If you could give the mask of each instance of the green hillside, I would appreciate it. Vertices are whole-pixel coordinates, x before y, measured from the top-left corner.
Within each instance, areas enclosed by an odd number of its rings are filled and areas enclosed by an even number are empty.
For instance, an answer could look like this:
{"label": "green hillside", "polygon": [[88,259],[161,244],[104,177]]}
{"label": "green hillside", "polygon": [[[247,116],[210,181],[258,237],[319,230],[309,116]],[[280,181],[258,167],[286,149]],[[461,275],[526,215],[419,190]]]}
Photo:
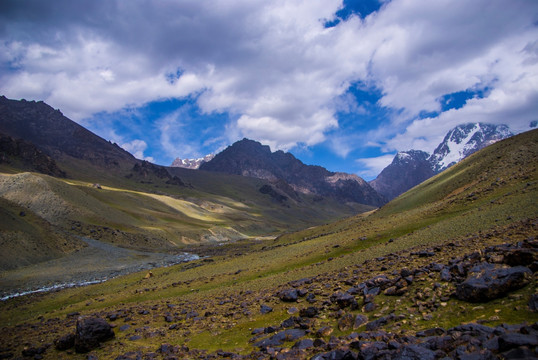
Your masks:
{"label": "green hillside", "polygon": [[[308,279],[295,285],[314,296],[314,305],[320,312],[306,325],[312,336],[326,326],[345,345],[349,334],[366,330],[362,324],[356,331],[339,324],[345,313],[364,314],[370,322],[395,314],[401,321],[382,326],[384,330],[412,335],[421,330],[477,321],[491,326],[538,320],[537,316],[527,308],[528,297],[537,289],[536,277],[531,278],[531,284],[506,297],[486,303],[472,304],[453,298],[454,285],[439,278],[439,273],[419,271],[407,294],[400,297],[379,295],[375,298],[376,310],[365,313],[363,300],[356,295],[359,308],[341,311],[329,300],[334,294],[380,274],[393,276],[404,268],[414,269],[427,268],[473,253],[484,254],[485,247],[531,239],[538,234],[537,168],[538,146],[538,131],[531,131],[494,144],[402,195],[380,209],[336,222],[281,236],[275,239],[231,245],[233,249],[196,262],[153,270],[153,277],[144,279],[146,272],[132,274],[96,285],[13,299],[1,303],[0,323],[4,324],[4,346],[15,346],[15,338],[22,334],[29,343],[51,342],[75,323],[66,315],[74,312],[108,318],[113,314],[126,314],[128,320],[117,320],[116,337],[93,352],[101,359],[116,358],[119,354],[155,352],[162,344],[185,345],[189,348],[184,358],[198,354],[212,353],[220,349],[242,354],[255,354],[257,350],[251,341],[253,329],[278,325],[298,310],[311,306],[302,297],[296,304],[280,301],[278,293],[300,279]],[[230,213],[212,211],[183,202],[165,201],[155,195],[135,193],[104,188],[121,202],[134,202],[140,195],[152,199],[143,211],[151,214],[152,221],[160,223],[164,220],[157,215],[165,205],[176,210],[177,218],[188,216],[203,225],[208,215],[214,220],[230,221]],[[240,207],[230,201],[226,206],[235,216],[241,214]],[[45,321],[50,332],[43,334],[32,325]],[[87,186],[78,185],[74,188],[87,194],[101,193]],[[132,218],[133,227],[145,222],[133,214],[123,215]],[[273,310],[265,315],[260,312],[260,305],[269,305]],[[310,356],[323,350],[312,348],[301,354]],[[52,358],[61,353],[52,348],[46,354]],[[435,306],[421,304],[424,297]],[[124,324],[130,325],[126,331],[117,329]],[[320,335],[324,341],[329,341],[330,335]],[[224,200],[211,205],[225,206]],[[268,358],[262,351],[260,358]]]}

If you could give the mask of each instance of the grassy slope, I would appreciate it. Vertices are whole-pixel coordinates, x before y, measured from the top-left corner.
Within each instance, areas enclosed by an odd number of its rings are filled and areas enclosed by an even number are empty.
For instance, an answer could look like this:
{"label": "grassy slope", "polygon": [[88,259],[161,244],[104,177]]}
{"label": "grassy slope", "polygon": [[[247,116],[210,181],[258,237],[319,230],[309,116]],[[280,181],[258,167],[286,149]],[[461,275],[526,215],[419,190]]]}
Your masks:
{"label": "grassy slope", "polygon": [[[68,170],[69,179],[59,179],[40,174],[20,173],[3,165],[0,169],[0,196],[7,201],[0,202],[0,207],[4,213],[18,213],[21,209],[32,215],[19,221],[18,231],[4,232],[0,236],[2,252],[14,255],[7,264],[2,265],[0,269],[7,269],[17,265],[55,258],[80,247],[77,240],[67,234],[88,236],[123,246],[154,251],[172,250],[196,243],[237,239],[275,234],[319,224],[371,208],[367,206],[340,204],[328,199],[315,204],[309,196],[302,197],[301,202],[290,201],[283,205],[262,194],[258,190],[265,182],[257,179],[178,169],[174,170],[188,186],[167,185],[162,179],[149,176],[143,184],[138,178],[128,179],[114,171],[107,172],[89,165],[84,166],[76,159],[64,158],[61,167]],[[28,239],[42,256],[36,256],[26,251],[27,246],[21,238]],[[38,233],[49,233],[52,225],[54,236],[39,237]],[[48,251],[64,243],[68,243],[57,251]],[[94,183],[100,184],[102,189],[93,188]]]}
{"label": "grassy slope", "polygon": [[[272,241],[256,242],[251,245],[248,252],[234,257],[214,257],[214,262],[200,262],[155,270],[153,279],[143,280],[143,274],[134,274],[113,280],[103,284],[24,299],[15,299],[1,305],[0,323],[13,325],[34,320],[40,315],[50,318],[63,317],[72,310],[87,313],[129,307],[142,308],[164,303],[206,304],[210,311],[215,304],[215,299],[252,291],[271,303],[276,311],[265,317],[255,311],[249,316],[235,320],[219,319],[224,325],[217,330],[208,325],[181,323],[189,332],[167,336],[165,340],[180,344],[188,339],[190,347],[221,348],[250,350],[248,328],[275,324],[289,316],[284,305],[271,299],[276,289],[291,280],[324,274],[331,280],[338,274],[362,263],[389,254],[414,248],[464,240],[476,247],[485,244],[521,240],[527,235],[535,235],[535,228],[526,228],[526,219],[535,219],[538,213],[537,191],[538,177],[535,160],[538,156],[538,131],[532,131],[495,144],[402,195],[384,207],[370,214],[357,216],[326,225],[282,236]],[[147,346],[154,350],[164,339],[148,339],[116,349],[120,351]],[[149,327],[162,328],[166,326],[161,317],[145,318]],[[366,279],[376,274],[379,268],[374,261],[360,276]],[[498,321],[516,322],[521,318],[506,310]],[[470,321],[469,314],[462,314],[452,322]],[[483,316],[504,302],[485,306]],[[512,224],[520,224],[517,232],[508,230]],[[450,304],[447,311],[463,305],[456,302]],[[416,322],[417,329],[433,324]],[[497,235],[483,238],[486,231]]]}

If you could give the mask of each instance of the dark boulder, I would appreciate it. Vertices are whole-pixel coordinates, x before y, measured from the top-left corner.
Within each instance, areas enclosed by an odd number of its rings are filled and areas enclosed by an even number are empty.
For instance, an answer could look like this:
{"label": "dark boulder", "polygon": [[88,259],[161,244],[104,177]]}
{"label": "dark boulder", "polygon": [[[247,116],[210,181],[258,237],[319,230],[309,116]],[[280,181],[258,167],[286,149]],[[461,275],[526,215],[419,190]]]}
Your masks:
{"label": "dark boulder", "polygon": [[300,310],[300,316],[303,317],[312,318],[318,315],[319,313],[319,312],[318,308],[312,306]]}
{"label": "dark boulder", "polygon": [[273,311],[273,310],[270,306],[263,304],[262,304],[260,308],[261,315],[262,314],[266,314]]}
{"label": "dark boulder", "polygon": [[463,282],[456,287],[456,296],[461,300],[471,302],[484,302],[498,298],[503,296],[509,292],[523,287],[528,284],[530,278],[532,273],[527,267],[519,266],[509,268],[505,268],[490,264],[484,263],[471,268],[469,277]]}
{"label": "dark boulder", "polygon": [[531,334],[526,334],[516,333],[510,332],[512,333],[507,333],[500,336],[498,340],[499,348],[500,351],[505,351],[514,348],[524,346],[531,348],[538,346],[538,336]]}
{"label": "dark boulder", "polygon": [[76,325],[75,346],[76,352],[81,353],[89,352],[91,350],[99,346],[100,343],[113,338],[115,335],[110,325],[104,319],[98,318],[79,318]]}
{"label": "dark boulder", "polygon": [[298,298],[298,293],[296,289],[286,289],[288,290],[284,290],[279,293],[279,297],[282,301],[287,302],[296,302]]}
{"label": "dark boulder", "polygon": [[433,351],[417,345],[411,344],[409,345],[405,345],[401,347],[396,355],[391,358],[401,360],[436,360],[436,353]]}
{"label": "dark boulder", "polygon": [[306,331],[299,329],[287,329],[276,334],[268,338],[255,343],[255,347],[256,346],[262,349],[264,348],[282,345],[284,342],[288,342],[297,340],[306,335]]}
{"label": "dark boulder", "polygon": [[331,302],[335,303],[342,309],[351,306],[352,310],[358,308],[358,305],[356,300],[354,296],[348,293],[336,292],[330,298]]}
{"label": "dark boulder", "polygon": [[347,351],[339,349],[325,353],[316,355],[310,359],[313,360],[356,360],[357,358],[356,354],[355,354],[351,351]]}
{"label": "dark boulder", "polygon": [[55,348],[60,351],[63,351],[72,348],[75,344],[75,334],[71,333],[63,336],[62,336],[54,341]]}
{"label": "dark boulder", "polygon": [[528,248],[521,248],[517,249],[511,249],[504,252],[503,262],[511,266],[516,266],[520,265],[523,266],[527,266],[531,264],[535,261],[538,261],[538,249]]}
{"label": "dark boulder", "polygon": [[529,309],[532,311],[537,311],[538,309],[538,293],[536,293],[532,295],[531,296],[528,303]]}

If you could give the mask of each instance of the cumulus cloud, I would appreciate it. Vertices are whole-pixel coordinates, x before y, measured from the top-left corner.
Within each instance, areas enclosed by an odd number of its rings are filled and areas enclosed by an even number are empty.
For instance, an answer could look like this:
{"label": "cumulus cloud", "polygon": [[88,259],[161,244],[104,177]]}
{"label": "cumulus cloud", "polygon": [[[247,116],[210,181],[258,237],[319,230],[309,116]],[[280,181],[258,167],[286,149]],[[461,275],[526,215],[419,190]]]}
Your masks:
{"label": "cumulus cloud", "polygon": [[[449,128],[462,122],[479,121],[508,124],[517,132],[536,119],[538,59],[537,3],[530,1],[477,0],[472,2],[399,0],[384,3],[380,10],[364,18],[352,16],[327,29],[325,25],[343,5],[341,1],[276,0],[259,2],[247,0],[120,1],[98,0],[88,2],[23,0],[5,0],[0,5],[0,89],[7,97],[41,99],[78,121],[98,112],[110,112],[168,98],[193,97],[203,113],[231,113],[226,138],[247,136],[270,144],[273,149],[289,149],[298,144],[314,145],[326,141],[336,143],[328,134],[339,127],[338,112],[365,111],[349,97],[348,87],[358,81],[374,85],[382,95],[376,106],[393,111],[364,137],[384,151],[403,150],[413,147],[430,150]],[[444,95],[477,87],[491,89],[485,98],[469,100],[462,108],[442,112],[439,99]],[[172,123],[163,122],[162,127],[170,126],[161,139],[165,151],[177,151],[170,138]],[[357,145],[333,146],[340,155],[346,156]],[[424,111],[439,114],[422,119]]]}
{"label": "cumulus cloud", "polygon": [[376,177],[381,171],[391,163],[395,155],[396,154],[386,154],[381,156],[369,158],[361,158],[356,160],[357,163],[361,165],[363,169],[358,174],[358,175],[367,179],[371,179]]}
{"label": "cumulus cloud", "polygon": [[147,148],[147,144],[144,140],[136,139],[132,141],[127,143],[122,144],[121,147],[125,150],[129,152],[138,159],[145,160],[150,162],[154,162],[154,159],[152,157],[148,157],[144,156],[144,152]]}

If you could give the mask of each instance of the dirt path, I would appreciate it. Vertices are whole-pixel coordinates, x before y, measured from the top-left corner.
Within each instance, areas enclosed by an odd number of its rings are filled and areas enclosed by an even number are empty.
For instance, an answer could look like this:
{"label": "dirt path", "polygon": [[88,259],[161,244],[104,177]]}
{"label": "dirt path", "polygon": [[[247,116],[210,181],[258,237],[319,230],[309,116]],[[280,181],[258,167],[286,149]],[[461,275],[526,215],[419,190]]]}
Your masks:
{"label": "dirt path", "polygon": [[44,291],[60,287],[72,286],[103,281],[110,278],[129,273],[151,268],[168,266],[182,262],[198,259],[197,255],[182,253],[174,255],[159,253],[146,252],[122,248],[90,238],[81,238],[88,246],[67,256],[14,270],[0,272],[0,299],[27,292],[38,291]]}

